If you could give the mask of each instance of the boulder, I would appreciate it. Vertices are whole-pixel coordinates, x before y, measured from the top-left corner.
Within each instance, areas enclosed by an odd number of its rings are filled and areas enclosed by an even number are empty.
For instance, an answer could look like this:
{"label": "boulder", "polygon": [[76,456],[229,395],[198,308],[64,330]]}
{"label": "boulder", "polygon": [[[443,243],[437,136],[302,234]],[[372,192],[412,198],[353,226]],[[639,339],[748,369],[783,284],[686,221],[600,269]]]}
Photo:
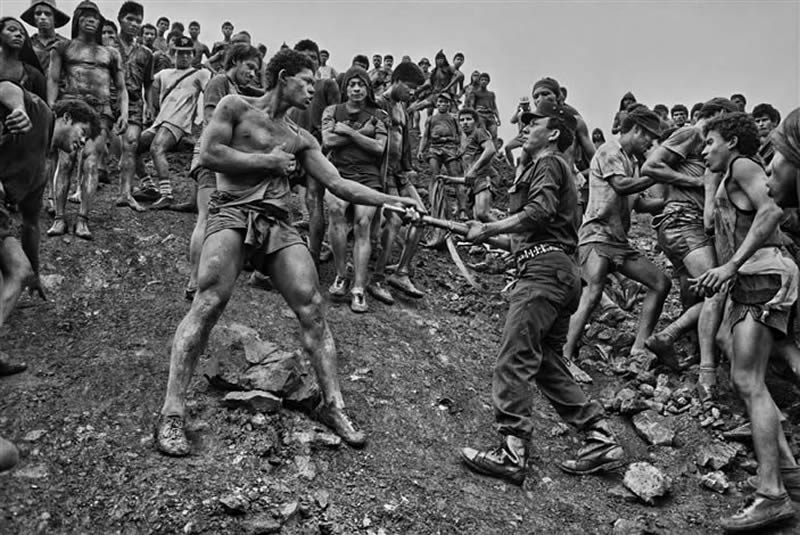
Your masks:
{"label": "boulder", "polygon": [[721,470],[730,464],[738,453],[739,448],[727,443],[716,441],[709,444],[707,444],[700,447],[696,457],[696,464],[700,467],[706,467],[715,470]]}
{"label": "boulder", "polygon": [[675,437],[675,431],[669,427],[667,419],[660,416],[653,409],[638,413],[633,417],[632,421],[637,433],[645,439],[650,445],[662,445],[667,446],[672,445]]}
{"label": "boulder", "polygon": [[267,359],[256,365],[250,367],[239,377],[239,384],[245,389],[266,391],[281,397],[286,397],[300,386],[304,372],[302,360],[299,353],[291,353],[283,351],[275,351]]}
{"label": "boulder", "polygon": [[671,486],[671,481],[657,467],[645,462],[639,462],[630,464],[623,479],[624,486],[646,503],[652,505],[654,502],[654,498],[665,496],[669,491]]}

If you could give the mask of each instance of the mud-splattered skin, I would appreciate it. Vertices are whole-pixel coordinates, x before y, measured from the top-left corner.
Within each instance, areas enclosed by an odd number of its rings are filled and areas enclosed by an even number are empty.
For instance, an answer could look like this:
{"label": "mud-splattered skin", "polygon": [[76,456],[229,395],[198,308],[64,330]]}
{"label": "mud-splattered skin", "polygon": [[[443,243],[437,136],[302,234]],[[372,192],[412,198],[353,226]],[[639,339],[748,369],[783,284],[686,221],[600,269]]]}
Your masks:
{"label": "mud-splattered skin", "polygon": [[57,45],[56,52],[60,56],[61,64],[61,75],[64,85],[62,98],[91,96],[100,104],[110,103],[111,95],[111,83],[116,77],[121,65],[121,60],[118,52],[114,49],[94,43],[86,43],[77,39]]}

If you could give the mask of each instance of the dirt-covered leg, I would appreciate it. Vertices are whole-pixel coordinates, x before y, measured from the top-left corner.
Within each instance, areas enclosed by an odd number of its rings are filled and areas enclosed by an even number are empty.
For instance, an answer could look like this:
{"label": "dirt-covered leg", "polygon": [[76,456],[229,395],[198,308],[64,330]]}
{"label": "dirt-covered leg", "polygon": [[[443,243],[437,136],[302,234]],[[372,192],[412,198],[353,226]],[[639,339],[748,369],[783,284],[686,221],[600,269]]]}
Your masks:
{"label": "dirt-covered leg", "polygon": [[189,454],[189,444],[185,434],[185,396],[200,354],[206,346],[211,331],[224,309],[231,295],[243,262],[243,243],[241,234],[235,230],[226,229],[213,234],[206,239],[200,258],[198,292],[189,311],[177,328],[173,341],[170,360],[170,369],[166,395],[156,430],[156,446],[161,452],[175,456],[183,456]]}
{"label": "dirt-covered leg", "polygon": [[276,288],[296,315],[300,323],[302,344],[312,363],[322,392],[322,403],[317,411],[317,417],[336,432],[351,446],[362,447],[366,441],[364,433],[357,429],[346,414],[338,376],[336,349],[334,341],[325,317],[324,301],[319,290],[317,269],[307,248],[301,245],[292,245],[273,254],[266,263],[266,270]]}

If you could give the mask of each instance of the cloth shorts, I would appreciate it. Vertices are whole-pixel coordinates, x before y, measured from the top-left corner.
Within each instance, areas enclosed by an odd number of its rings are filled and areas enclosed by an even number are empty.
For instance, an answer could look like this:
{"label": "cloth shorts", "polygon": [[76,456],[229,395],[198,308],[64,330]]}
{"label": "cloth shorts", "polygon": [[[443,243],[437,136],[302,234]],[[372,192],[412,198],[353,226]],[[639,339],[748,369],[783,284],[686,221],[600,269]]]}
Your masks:
{"label": "cloth shorts", "polygon": [[430,159],[434,158],[442,164],[447,164],[454,161],[459,161],[460,159],[458,148],[454,146],[441,145],[439,146],[430,146],[427,153],[427,158]]}
{"label": "cloth shorts", "polygon": [[732,330],[734,326],[749,314],[758,322],[774,330],[781,337],[788,334],[793,325],[794,307],[787,310],[769,310],[764,306],[780,289],[781,283],[779,275],[740,275],[733,284],[727,298],[726,303],[723,324],[727,329]]}
{"label": "cloth shorts", "polygon": [[687,213],[673,213],[665,215],[656,228],[657,232],[657,240],[660,247],[669,260],[677,270],[686,272],[683,261],[690,252],[708,246],[713,246],[712,238],[706,235],[703,226],[703,216],[693,211]]}
{"label": "cloth shorts", "polygon": [[623,266],[625,262],[639,259],[640,253],[628,243],[624,244],[614,244],[597,242],[582,244],[578,246],[579,263],[582,269],[584,267],[593,250],[601,258],[606,259],[609,264],[609,273],[617,271]]}
{"label": "cloth shorts", "polygon": [[143,128],[144,124],[144,104],[142,100],[129,102],[128,110],[128,124],[134,125]]}
{"label": "cloth shorts", "polygon": [[154,135],[156,134],[159,128],[165,128],[172,134],[175,139],[176,143],[181,141],[181,140],[187,133],[183,131],[183,129],[169,122],[164,121],[158,124],[154,124],[146,130]]}
{"label": "cloth shorts", "polygon": [[206,229],[205,239],[218,232],[229,229],[238,231],[243,235],[246,248],[246,259],[256,270],[263,271],[269,256],[291,246],[298,245],[307,246],[300,233],[285,218],[276,216],[262,206],[240,205],[227,207],[218,205],[231,201],[226,196],[225,192],[215,191],[211,196],[209,204],[209,214]]}

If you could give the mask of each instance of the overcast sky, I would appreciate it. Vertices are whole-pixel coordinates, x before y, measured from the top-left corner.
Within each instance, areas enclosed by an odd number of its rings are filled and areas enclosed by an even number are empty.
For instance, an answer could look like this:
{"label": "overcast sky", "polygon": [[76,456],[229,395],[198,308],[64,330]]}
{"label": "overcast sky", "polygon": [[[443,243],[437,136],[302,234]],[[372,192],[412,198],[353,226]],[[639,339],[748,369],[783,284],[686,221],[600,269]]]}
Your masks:
{"label": "overcast sky", "polygon": [[[759,102],[772,102],[784,115],[800,103],[800,1],[603,1],[428,1],[414,2],[375,0],[360,2],[330,1],[326,2],[230,0],[219,1],[145,0],[145,20],[153,22],[162,15],[185,24],[194,19],[202,24],[201,40],[210,45],[220,38],[221,21],[232,20],[237,30],[246,29],[273,54],[283,41],[291,44],[308,36],[332,52],[331,65],[340,70],[348,67],[354,54],[392,53],[397,61],[406,53],[416,61],[423,56],[430,58],[442,47],[450,59],[457,50],[466,54],[465,74],[478,70],[490,72],[503,120],[502,136],[511,136],[508,120],[521,96],[530,94],[532,83],[541,76],[553,76],[569,89],[568,101],[582,113],[591,128],[599,125],[607,133],[622,94],[629,90],[646,105],[683,103],[689,107],[695,102],[740,91],[747,96],[749,110]],[[29,4],[28,0],[1,0],[0,14],[18,16]],[[105,16],[115,19],[121,2],[99,0],[98,5]],[[70,14],[78,2],[58,0],[59,7]],[[68,26],[61,31],[69,37]]]}

